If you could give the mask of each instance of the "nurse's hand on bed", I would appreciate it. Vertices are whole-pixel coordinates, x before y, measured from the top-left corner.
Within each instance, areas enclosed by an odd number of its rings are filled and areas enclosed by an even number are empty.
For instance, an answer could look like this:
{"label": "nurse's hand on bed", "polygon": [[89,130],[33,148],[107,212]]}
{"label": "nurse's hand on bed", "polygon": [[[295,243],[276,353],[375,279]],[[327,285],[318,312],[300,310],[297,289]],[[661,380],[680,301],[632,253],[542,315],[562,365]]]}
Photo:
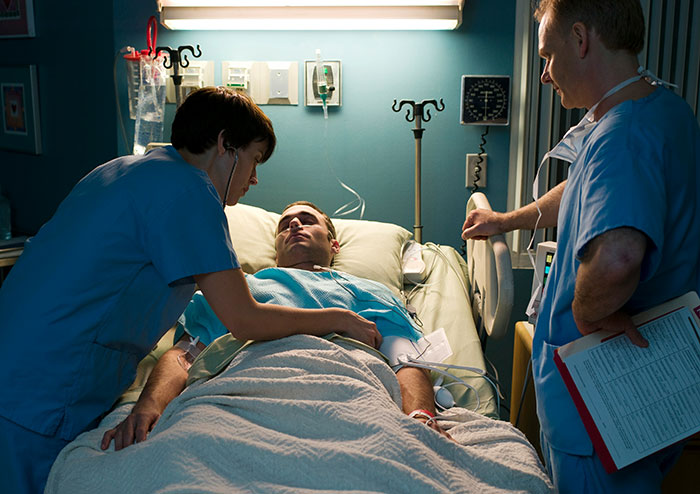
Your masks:
{"label": "nurse's hand on bed", "polygon": [[150,405],[146,402],[138,402],[134,407],[129,415],[116,427],[107,431],[104,435],[101,444],[101,449],[106,450],[109,446],[110,442],[114,440],[116,452],[135,443],[141,442],[146,440],[148,434],[154,427],[161,415],[160,409],[154,405]]}
{"label": "nurse's hand on bed", "polygon": [[351,311],[343,309],[338,309],[340,318],[339,323],[334,331],[338,333],[343,334],[351,338],[355,339],[376,349],[380,348],[382,341],[382,337],[376,327],[375,323],[368,320]]}
{"label": "nurse's hand on bed", "polygon": [[490,236],[506,232],[504,231],[502,221],[503,217],[503,213],[499,213],[484,209],[475,209],[470,212],[465,221],[462,228],[462,239],[466,240],[471,239],[480,240],[484,240]]}

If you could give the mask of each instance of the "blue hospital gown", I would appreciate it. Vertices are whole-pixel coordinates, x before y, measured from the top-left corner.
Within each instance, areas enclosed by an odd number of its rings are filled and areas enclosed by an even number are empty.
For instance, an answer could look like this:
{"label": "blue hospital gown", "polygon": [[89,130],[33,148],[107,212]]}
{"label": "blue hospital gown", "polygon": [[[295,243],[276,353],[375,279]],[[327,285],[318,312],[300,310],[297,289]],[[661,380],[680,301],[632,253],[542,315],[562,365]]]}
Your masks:
{"label": "blue hospital gown", "polygon": [[[351,310],[376,324],[382,336],[400,336],[416,341],[422,336],[401,302],[383,284],[339,272],[314,272],[291,268],[268,268],[246,277],[252,295],[258,302],[311,309],[339,307]],[[197,292],[180,318],[176,341],[181,336],[183,327],[193,338],[199,336],[201,342],[208,346],[213,340],[229,332],[210,307],[201,292]]]}

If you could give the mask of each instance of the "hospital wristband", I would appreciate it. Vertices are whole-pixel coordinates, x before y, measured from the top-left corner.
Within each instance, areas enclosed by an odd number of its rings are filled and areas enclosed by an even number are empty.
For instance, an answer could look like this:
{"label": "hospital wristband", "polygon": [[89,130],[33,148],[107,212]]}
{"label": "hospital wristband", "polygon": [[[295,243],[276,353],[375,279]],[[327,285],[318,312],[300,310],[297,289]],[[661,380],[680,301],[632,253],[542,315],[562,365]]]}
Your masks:
{"label": "hospital wristband", "polygon": [[435,422],[435,415],[429,411],[424,409],[417,409],[408,414],[408,418],[424,418],[428,420],[424,423],[429,426],[433,422]]}

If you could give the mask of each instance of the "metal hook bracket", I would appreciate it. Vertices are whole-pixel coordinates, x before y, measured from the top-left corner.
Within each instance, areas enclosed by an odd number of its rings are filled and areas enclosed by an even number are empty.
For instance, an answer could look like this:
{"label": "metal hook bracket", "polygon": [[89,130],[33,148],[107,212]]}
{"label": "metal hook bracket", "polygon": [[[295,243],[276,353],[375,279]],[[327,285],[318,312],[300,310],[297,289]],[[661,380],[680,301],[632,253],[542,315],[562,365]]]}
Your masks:
{"label": "metal hook bracket", "polygon": [[179,107],[181,102],[181,97],[179,88],[182,82],[182,76],[179,69],[189,67],[190,61],[186,52],[189,51],[194,58],[199,58],[202,54],[199,43],[196,47],[196,51],[191,45],[183,45],[175,49],[168,46],[160,46],[155,49],[156,54],[165,51],[169,54],[168,60],[164,63],[164,67],[167,69],[173,68],[173,74],[171,75],[175,89],[177,107]]}

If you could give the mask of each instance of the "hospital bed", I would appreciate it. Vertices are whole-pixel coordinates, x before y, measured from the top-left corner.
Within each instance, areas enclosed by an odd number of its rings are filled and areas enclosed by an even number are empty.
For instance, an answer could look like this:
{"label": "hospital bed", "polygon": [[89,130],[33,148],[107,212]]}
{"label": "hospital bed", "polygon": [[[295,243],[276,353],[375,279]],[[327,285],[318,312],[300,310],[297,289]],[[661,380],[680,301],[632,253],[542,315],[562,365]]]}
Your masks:
{"label": "hospital bed", "polygon": [[[201,353],[190,372],[190,386],[168,408],[146,441],[117,452],[98,449],[103,432],[121,422],[138,396],[157,358],[174,343],[172,329],[140,364],[136,380],[97,429],[84,433],[63,450],[52,470],[46,492],[135,491],[184,492],[197,486],[207,492],[305,492],[303,485],[325,492],[345,492],[344,478],[360,492],[451,492],[500,491],[549,492],[549,485],[533,448],[520,432],[498,419],[498,384],[466,369],[448,370],[470,386],[451,384],[455,379],[444,379],[457,404],[445,413],[453,417],[445,425],[465,450],[455,451],[456,446],[386,402],[384,391],[365,397],[363,389],[378,386],[393,396],[399,391],[392,370],[376,356],[370,356],[343,339],[328,341],[303,335],[241,347],[227,334]],[[398,225],[364,220],[333,219],[341,249],[331,268],[382,283],[401,299],[415,307],[425,335],[443,328],[453,354],[444,362],[487,370],[482,347],[484,337],[498,337],[505,332],[512,302],[512,276],[508,250],[502,237],[485,242],[467,242],[468,263],[451,247],[429,243],[422,245],[425,278],[407,283],[402,273],[402,253],[412,234]],[[244,271],[251,274],[275,264],[274,238],[279,214],[241,203],[226,210],[233,243]],[[345,370],[327,369],[324,354],[342,352],[331,359],[355,363]],[[308,388],[308,380],[324,385],[332,381],[337,390],[317,397],[319,387]],[[314,414],[324,419],[305,424],[309,395],[315,397]],[[489,207],[485,195],[474,193],[467,208]],[[231,456],[229,468],[220,459]],[[366,369],[357,375],[353,368]],[[299,371],[307,378],[300,382]],[[239,353],[232,357],[234,346]]]}

